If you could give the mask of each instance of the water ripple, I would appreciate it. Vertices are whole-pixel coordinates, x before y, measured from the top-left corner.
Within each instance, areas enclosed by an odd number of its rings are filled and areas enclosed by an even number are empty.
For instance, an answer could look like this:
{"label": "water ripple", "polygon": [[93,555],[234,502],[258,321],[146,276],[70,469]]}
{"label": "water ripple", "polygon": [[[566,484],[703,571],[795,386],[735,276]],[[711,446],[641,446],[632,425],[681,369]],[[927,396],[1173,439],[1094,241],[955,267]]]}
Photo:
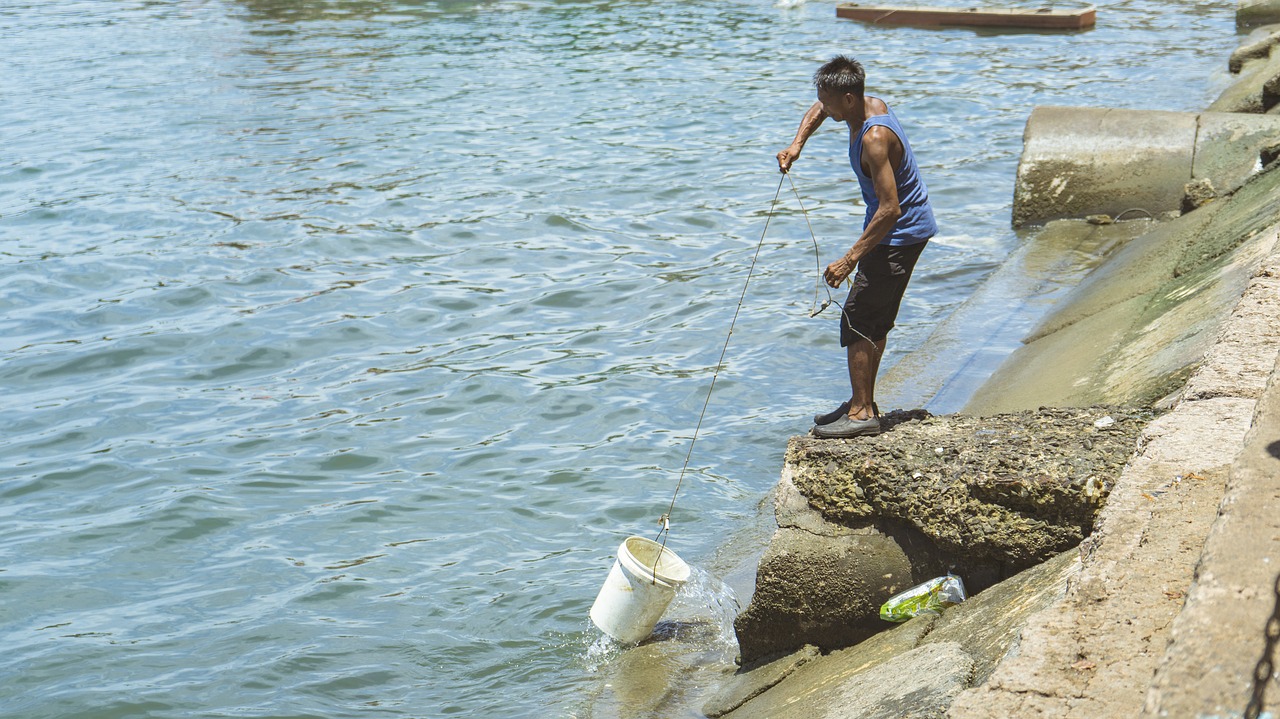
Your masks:
{"label": "water ripple", "polygon": [[[267,716],[566,716],[616,655],[583,665],[595,635],[583,618],[623,535],[648,532],[670,498],[778,181],[772,154],[793,135],[815,61],[854,47],[909,125],[944,226],[914,280],[888,361],[923,341],[930,326],[971,292],[1019,241],[1008,229],[1012,177],[1025,118],[1035,103],[1190,109],[1208,103],[1207,77],[1233,44],[1232,4],[1123,0],[1100,8],[1097,30],[1066,34],[876,28],[835,20],[828,4],[503,0],[219,1],[215,2],[9,3],[0,20],[9,65],[2,78],[7,161],[0,167],[0,383],[9,405],[0,478],[4,658],[0,658],[2,717]],[[789,187],[779,200],[673,519],[681,554],[698,565],[724,541],[725,529],[753,520],[798,418],[843,392],[829,318],[807,320],[816,266],[851,239],[857,197],[837,129],[815,136],[794,174],[824,253],[818,259]]]}

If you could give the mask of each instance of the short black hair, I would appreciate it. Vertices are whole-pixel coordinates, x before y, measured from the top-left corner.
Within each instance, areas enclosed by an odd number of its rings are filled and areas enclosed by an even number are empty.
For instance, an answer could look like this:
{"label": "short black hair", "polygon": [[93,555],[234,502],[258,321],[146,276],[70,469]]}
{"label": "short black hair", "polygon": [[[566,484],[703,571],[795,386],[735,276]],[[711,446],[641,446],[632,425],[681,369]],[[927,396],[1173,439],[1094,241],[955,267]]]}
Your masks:
{"label": "short black hair", "polygon": [[832,94],[841,95],[845,94],[864,95],[865,73],[863,66],[855,59],[842,55],[837,55],[814,72],[813,81],[816,90]]}

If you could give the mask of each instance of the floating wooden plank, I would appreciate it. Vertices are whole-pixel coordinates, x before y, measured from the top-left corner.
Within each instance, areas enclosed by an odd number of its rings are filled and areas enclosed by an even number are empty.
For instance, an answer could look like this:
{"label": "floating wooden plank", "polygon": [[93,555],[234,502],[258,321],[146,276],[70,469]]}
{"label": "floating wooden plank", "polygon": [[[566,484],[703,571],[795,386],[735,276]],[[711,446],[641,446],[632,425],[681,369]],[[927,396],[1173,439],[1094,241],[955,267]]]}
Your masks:
{"label": "floating wooden plank", "polygon": [[1096,8],[1092,5],[1077,9],[1040,8],[1036,9],[1017,9],[869,6],[847,3],[836,6],[837,17],[875,24],[934,26],[976,26],[1076,30],[1094,26],[1096,19]]}

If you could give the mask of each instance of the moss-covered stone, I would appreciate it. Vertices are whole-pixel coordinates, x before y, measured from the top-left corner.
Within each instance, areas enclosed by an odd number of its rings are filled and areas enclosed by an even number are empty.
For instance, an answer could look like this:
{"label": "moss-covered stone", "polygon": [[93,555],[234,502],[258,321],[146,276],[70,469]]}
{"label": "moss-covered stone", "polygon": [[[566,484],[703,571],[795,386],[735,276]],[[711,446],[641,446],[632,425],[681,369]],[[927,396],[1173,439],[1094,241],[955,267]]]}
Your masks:
{"label": "moss-covered stone", "polygon": [[795,485],[826,520],[854,528],[875,521],[901,521],[931,539],[955,567],[998,564],[1004,576],[1045,560],[1080,542],[1089,532],[1097,512],[1137,441],[1138,434],[1153,415],[1149,410],[1098,407],[1092,408],[1052,408],[986,417],[955,415],[907,420],[876,437],[837,441],[793,437],[786,458]]}
{"label": "moss-covered stone", "polygon": [[[889,629],[858,645],[817,657],[805,652],[783,660],[783,665],[798,665],[780,680],[774,666],[738,672],[729,690],[713,705],[719,714],[735,719],[804,719],[819,716],[943,716],[957,690],[986,681],[993,668],[1015,647],[1027,618],[1061,596],[1070,577],[1079,569],[1076,551],[1069,551],[1004,581],[961,604],[944,610],[940,616],[924,615]],[[923,648],[950,647],[950,662],[933,662],[934,651],[919,651]],[[945,691],[921,691],[934,675],[945,679]],[[854,695],[861,697],[857,706],[845,699]],[[761,691],[749,689],[754,682]],[[913,687],[913,691],[902,692],[903,687]]]}

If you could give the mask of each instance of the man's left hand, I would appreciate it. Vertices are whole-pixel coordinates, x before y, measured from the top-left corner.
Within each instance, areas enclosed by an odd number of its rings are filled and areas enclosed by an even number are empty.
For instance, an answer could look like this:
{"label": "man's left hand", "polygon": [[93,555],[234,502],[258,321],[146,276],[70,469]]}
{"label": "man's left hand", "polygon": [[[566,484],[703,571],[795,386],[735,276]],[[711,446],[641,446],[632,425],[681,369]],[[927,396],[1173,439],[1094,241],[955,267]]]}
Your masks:
{"label": "man's left hand", "polygon": [[829,264],[824,273],[824,278],[828,285],[833,288],[838,288],[852,273],[856,266],[856,262],[851,261],[845,256],[842,257]]}

